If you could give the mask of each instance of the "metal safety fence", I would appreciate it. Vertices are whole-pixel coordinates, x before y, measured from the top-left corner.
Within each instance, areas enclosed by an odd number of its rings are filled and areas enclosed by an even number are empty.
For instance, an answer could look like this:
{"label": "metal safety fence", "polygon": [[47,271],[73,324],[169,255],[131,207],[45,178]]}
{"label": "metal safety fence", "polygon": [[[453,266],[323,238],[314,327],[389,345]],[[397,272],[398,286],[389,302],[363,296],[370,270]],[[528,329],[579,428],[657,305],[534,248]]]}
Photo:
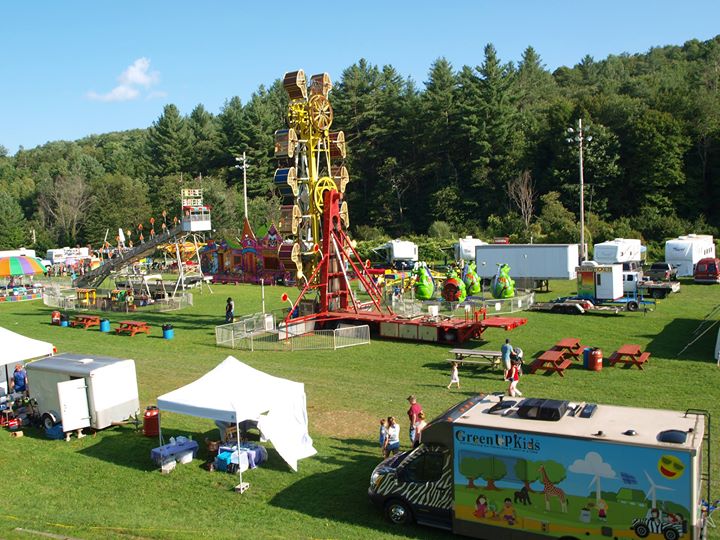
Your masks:
{"label": "metal safety fence", "polygon": [[112,302],[110,296],[111,290],[96,289],[94,295],[78,295],[75,289],[61,289],[56,287],[44,288],[43,295],[43,302],[46,306],[60,310],[87,312],[91,311],[146,312],[163,312],[179,310],[193,305],[193,295],[187,292],[179,293],[167,298],[152,299],[138,295],[133,298],[133,303],[125,302]]}

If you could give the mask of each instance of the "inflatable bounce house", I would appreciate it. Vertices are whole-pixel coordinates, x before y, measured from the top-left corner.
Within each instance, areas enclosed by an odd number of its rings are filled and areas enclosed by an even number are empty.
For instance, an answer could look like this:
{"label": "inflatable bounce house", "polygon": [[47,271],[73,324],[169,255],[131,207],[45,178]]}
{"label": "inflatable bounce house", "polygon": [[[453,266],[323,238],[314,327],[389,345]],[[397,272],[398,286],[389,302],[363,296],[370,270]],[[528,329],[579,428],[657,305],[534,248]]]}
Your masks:
{"label": "inflatable bounce house", "polygon": [[492,288],[493,297],[497,299],[508,298],[513,298],[515,293],[514,288],[515,283],[512,279],[509,274],[511,267],[507,264],[503,264],[498,266],[498,271],[493,279]]}

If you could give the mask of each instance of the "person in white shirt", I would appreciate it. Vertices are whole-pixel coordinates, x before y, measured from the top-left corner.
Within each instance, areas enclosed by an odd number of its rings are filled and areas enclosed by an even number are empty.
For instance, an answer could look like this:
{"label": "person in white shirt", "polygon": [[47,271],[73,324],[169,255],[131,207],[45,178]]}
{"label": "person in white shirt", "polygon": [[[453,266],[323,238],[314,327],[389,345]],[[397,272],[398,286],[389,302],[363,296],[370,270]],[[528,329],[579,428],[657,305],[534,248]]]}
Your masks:
{"label": "person in white shirt", "polygon": [[394,455],[398,453],[400,445],[400,426],[396,422],[394,417],[390,416],[388,419],[387,435],[385,445],[386,455]]}
{"label": "person in white shirt", "polygon": [[426,427],[427,423],[425,419],[425,413],[421,411],[418,416],[418,420],[415,425],[415,439],[413,443],[413,449],[419,446],[421,442],[421,435],[424,428]]}

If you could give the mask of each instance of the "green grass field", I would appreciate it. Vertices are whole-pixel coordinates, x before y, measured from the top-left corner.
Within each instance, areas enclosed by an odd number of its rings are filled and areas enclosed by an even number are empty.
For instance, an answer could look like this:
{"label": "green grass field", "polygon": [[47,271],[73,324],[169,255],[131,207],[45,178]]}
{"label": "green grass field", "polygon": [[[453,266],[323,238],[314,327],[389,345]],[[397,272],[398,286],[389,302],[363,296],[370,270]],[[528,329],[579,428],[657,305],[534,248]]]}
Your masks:
{"label": "green grass field", "polygon": [[[136,362],[142,407],[153,404],[158,396],[193,380],[211,369],[230,354],[268,373],[305,383],[311,431],[318,455],[300,462],[298,473],[293,473],[272,449],[267,465],[243,474],[252,487],[243,496],[232,492],[238,477],[201,469],[202,458],[162,476],[150,460],[150,451],[158,442],[128,428],[113,428],[70,443],[45,439],[41,431],[26,427],[24,438],[12,439],[7,431],[0,431],[0,473],[5,480],[0,515],[0,538],[29,538],[17,527],[80,538],[237,538],[248,534],[255,538],[449,538],[450,534],[415,526],[399,529],[388,524],[367,499],[370,472],[380,459],[377,437],[378,418],[392,414],[400,419],[404,446],[408,446],[405,396],[414,392],[430,418],[471,394],[505,390],[500,372],[460,368],[462,390],[447,390],[449,346],[377,340],[370,345],[333,352],[283,353],[231,351],[214,346],[214,325],[223,323],[225,298],[234,297],[237,314],[260,312],[259,286],[213,286],[214,293],[195,294],[194,307],[173,314],[137,314],[132,317],[152,323],[152,335],[131,337],[49,325],[51,310],[37,301],[0,305],[0,326],[52,343],[61,351],[133,358]],[[712,358],[717,330],[709,332],[677,359],[678,354],[706,314],[720,302],[720,286],[697,286],[685,281],[680,293],[658,303],[656,311],[604,316],[577,316],[528,313],[529,324],[511,332],[491,329],[484,334],[486,341],[466,346],[498,349],[507,336],[524,349],[527,361],[562,337],[574,337],[609,354],[622,343],[637,343],[653,354],[645,370],[606,367],[600,372],[585,371],[574,365],[564,376],[525,375],[518,385],[525,395],[682,410],[691,407],[709,409],[713,417],[713,438],[718,432],[718,368]],[[216,436],[212,422],[168,413],[161,421],[165,435],[191,435],[195,440]],[[266,287],[267,309],[281,308],[281,287]],[[572,291],[573,283],[551,283],[553,291],[542,296],[549,299]],[[713,496],[720,496],[717,453],[713,454]],[[162,340],[160,326],[168,321],[175,326],[175,340]],[[128,317],[118,314],[109,315],[113,323]]]}

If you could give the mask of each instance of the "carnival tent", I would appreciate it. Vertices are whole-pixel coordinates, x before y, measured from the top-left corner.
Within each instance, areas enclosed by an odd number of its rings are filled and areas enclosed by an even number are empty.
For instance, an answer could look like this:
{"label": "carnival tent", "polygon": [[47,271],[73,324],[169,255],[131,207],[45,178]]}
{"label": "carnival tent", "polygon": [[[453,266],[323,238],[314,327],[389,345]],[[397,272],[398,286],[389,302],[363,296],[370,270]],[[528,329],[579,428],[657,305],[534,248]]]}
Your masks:
{"label": "carnival tent", "polygon": [[258,428],[264,437],[272,443],[278,453],[293,470],[297,470],[297,460],[316,454],[309,435],[304,384],[276,377],[255,369],[230,356],[215,368],[195,381],[159,397],[158,406],[162,411],[179,413],[234,424],[248,420],[257,421]]}
{"label": "carnival tent", "polygon": [[[9,375],[7,366],[15,363],[22,362],[36,358],[48,356],[54,354],[54,348],[52,344],[24,336],[7,329],[0,327],[0,366],[5,366],[4,373],[4,379],[9,381]],[[3,376],[0,374],[0,381],[2,381]]]}

